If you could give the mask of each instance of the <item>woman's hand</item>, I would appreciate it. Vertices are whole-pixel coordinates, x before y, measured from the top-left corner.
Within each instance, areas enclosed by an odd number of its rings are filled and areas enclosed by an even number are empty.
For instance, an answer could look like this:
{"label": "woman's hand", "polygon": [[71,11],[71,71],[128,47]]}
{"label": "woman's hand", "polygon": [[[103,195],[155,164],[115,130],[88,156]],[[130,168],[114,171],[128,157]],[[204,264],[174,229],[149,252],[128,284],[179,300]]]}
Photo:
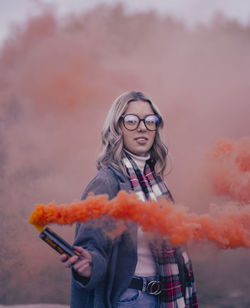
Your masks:
{"label": "woman's hand", "polygon": [[61,255],[61,260],[65,265],[66,268],[72,268],[81,276],[85,277],[89,277],[91,276],[92,268],[92,257],[90,253],[86,250],[79,246],[74,246],[74,249],[79,252],[79,255],[73,256],[69,258],[68,258],[66,254]]}

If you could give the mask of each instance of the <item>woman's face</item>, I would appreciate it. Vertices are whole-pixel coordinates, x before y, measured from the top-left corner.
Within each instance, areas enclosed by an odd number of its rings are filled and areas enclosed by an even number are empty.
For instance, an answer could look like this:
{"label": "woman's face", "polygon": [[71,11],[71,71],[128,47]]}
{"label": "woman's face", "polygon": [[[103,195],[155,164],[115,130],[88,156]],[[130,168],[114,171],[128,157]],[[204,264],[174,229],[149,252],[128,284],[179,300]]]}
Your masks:
{"label": "woman's face", "polygon": [[[123,122],[121,122],[120,127],[122,131],[123,139],[123,145],[125,149],[134,154],[140,156],[145,156],[152,146],[155,138],[156,131],[151,131],[146,128],[144,123],[145,122],[141,121],[137,129],[131,131],[125,128]],[[131,101],[128,105],[124,115],[128,114],[132,114],[137,115],[140,119],[144,119],[148,115],[155,114],[151,107],[149,103],[144,101]]]}

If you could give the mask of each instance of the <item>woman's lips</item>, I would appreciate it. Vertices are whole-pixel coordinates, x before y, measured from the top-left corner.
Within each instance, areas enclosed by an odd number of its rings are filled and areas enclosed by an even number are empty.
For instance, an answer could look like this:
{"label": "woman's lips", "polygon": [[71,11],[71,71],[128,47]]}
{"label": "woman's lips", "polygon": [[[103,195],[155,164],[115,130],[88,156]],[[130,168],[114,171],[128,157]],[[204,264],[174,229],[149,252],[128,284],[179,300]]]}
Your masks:
{"label": "woman's lips", "polygon": [[147,143],[148,139],[149,138],[143,137],[138,137],[134,139],[139,145],[143,145]]}

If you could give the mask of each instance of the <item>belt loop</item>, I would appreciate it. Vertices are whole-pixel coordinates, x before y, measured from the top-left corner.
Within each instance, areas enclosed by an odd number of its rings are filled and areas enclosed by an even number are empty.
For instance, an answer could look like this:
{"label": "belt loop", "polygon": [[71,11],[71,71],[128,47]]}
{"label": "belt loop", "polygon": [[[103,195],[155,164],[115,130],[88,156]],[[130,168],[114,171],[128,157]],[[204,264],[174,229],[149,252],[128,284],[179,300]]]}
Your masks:
{"label": "belt loop", "polygon": [[142,277],[143,284],[142,291],[145,292],[146,290],[147,285],[147,281],[145,277]]}

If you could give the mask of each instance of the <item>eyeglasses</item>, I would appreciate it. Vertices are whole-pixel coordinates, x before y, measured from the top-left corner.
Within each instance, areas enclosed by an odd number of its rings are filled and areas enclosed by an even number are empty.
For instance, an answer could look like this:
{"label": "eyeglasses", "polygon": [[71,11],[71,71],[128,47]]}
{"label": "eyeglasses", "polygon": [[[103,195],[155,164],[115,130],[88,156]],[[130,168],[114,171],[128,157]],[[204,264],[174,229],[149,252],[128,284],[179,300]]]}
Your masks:
{"label": "eyeglasses", "polygon": [[152,114],[148,115],[143,119],[139,118],[137,115],[133,114],[126,114],[121,116],[124,126],[126,129],[131,131],[136,130],[139,126],[141,121],[142,121],[147,129],[151,131],[156,131],[158,128],[161,121],[161,117],[155,114]]}

